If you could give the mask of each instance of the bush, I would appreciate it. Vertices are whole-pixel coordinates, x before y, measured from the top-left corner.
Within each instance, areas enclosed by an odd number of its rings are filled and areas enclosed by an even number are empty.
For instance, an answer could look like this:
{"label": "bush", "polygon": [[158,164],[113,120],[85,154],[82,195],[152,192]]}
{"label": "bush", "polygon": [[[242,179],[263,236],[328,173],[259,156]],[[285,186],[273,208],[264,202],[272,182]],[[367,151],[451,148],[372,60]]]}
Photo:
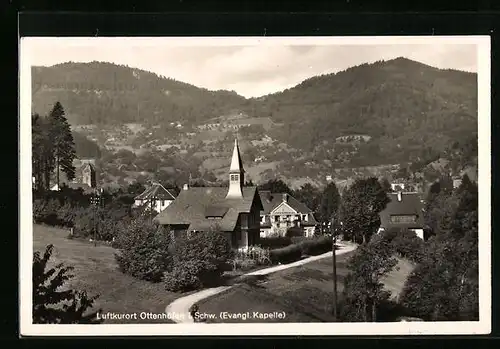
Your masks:
{"label": "bush", "polygon": [[139,219],[132,222],[129,226],[117,239],[116,243],[119,248],[119,253],[114,254],[120,270],[125,273],[144,280],[155,282],[161,281],[164,273],[172,268],[172,257],[169,251],[170,235],[161,228],[147,220],[141,220]]}
{"label": "bush", "polygon": [[254,259],[242,256],[237,256],[239,257],[236,257],[232,260],[233,270],[249,271],[256,267],[258,264],[256,260]]}
{"label": "bush", "polygon": [[304,240],[298,244],[301,249],[303,254],[312,256],[322,254],[327,252],[332,251],[333,246],[331,238],[327,237],[321,237],[317,238]]}
{"label": "bush", "polygon": [[198,232],[184,235],[178,238],[176,237],[171,249],[173,255],[174,269],[170,272],[166,272],[164,276],[164,281],[166,289],[170,291],[186,291],[210,285],[219,281],[224,271],[229,270],[230,267],[229,262],[232,256],[231,246],[224,233],[217,231],[209,231],[207,232]]}
{"label": "bush", "polygon": [[297,237],[303,237],[305,236],[305,232],[303,228],[299,227],[290,227],[286,232],[285,236],[290,238]]}
{"label": "bush", "polygon": [[58,212],[61,206],[58,200],[54,199],[48,200],[35,200],[33,207],[34,215],[34,222],[39,223],[55,226],[61,225],[58,215]]}
{"label": "bush", "polygon": [[236,270],[242,270],[246,271],[258,266],[271,264],[270,253],[268,249],[264,249],[260,247],[256,246],[251,246],[245,251],[238,251],[232,261],[233,269]]}
{"label": "bush", "polygon": [[275,249],[270,251],[270,256],[271,262],[275,264],[278,263],[290,263],[296,261],[300,259],[302,255],[302,248],[298,245],[291,245],[277,249]]}
{"label": "bush", "polygon": [[395,229],[392,229],[384,232],[382,237],[387,241],[397,254],[401,257],[417,263],[421,261],[423,254],[423,250],[424,244],[423,240],[418,237],[414,232],[407,229],[403,229],[399,230]]}
{"label": "bush", "polygon": [[275,236],[272,237],[260,238],[260,242],[259,244],[262,248],[271,249],[275,249],[282,248],[288,246],[292,244],[291,238],[289,237]]}
{"label": "bush", "polygon": [[77,291],[69,289],[59,290],[60,288],[64,288],[66,281],[74,276],[67,273],[73,269],[72,267],[64,267],[63,264],[57,264],[55,267],[48,269],[47,265],[52,254],[53,246],[49,244],[42,258],[39,252],[34,252],[33,265],[33,284],[33,323],[38,324],[85,324],[100,323],[103,321],[97,318],[97,314],[100,310],[94,312],[86,313],[93,305],[98,296],[88,297],[85,291]]}

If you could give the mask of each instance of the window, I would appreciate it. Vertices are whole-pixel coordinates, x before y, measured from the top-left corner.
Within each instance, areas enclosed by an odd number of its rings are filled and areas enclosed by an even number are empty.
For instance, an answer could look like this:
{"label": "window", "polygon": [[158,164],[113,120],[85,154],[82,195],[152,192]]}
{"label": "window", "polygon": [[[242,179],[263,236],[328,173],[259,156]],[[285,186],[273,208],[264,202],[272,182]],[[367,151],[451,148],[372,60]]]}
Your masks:
{"label": "window", "polygon": [[238,180],[238,175],[236,174],[231,174],[230,176],[230,180],[233,181],[238,181],[239,179]]}
{"label": "window", "polygon": [[390,218],[390,222],[393,223],[398,224],[411,223],[415,223],[416,221],[417,216],[415,215],[391,215]]}
{"label": "window", "polygon": [[307,216],[305,213],[303,216],[302,214],[302,219],[303,221],[307,221]]}

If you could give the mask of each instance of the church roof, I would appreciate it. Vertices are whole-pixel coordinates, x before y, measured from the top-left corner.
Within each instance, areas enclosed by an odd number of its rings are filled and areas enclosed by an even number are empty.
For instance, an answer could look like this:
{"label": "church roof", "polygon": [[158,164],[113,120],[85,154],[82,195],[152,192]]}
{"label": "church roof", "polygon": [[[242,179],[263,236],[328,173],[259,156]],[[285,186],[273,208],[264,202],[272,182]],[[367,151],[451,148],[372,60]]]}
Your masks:
{"label": "church roof", "polygon": [[[417,193],[412,193],[402,192],[401,195],[401,202],[398,198],[398,193],[389,193],[388,195],[391,201],[387,205],[385,209],[380,213],[381,225],[384,229],[399,228],[420,229],[424,227],[423,206],[420,195]],[[416,223],[391,223],[390,218],[393,215],[398,215],[402,216],[409,215],[417,215]]]}
{"label": "church roof", "polygon": [[262,207],[256,187],[243,187],[242,190],[243,197],[226,199],[228,188],[220,187],[194,187],[186,190],[182,190],[175,200],[168,207],[155,217],[155,221],[163,225],[188,225],[190,230],[207,230],[218,227],[223,231],[232,231],[235,229],[240,213],[249,213],[253,204],[257,204],[260,210]]}
{"label": "church roof", "polygon": [[239,147],[237,139],[235,139],[233,151],[231,160],[230,169],[229,168],[230,173],[237,173],[244,172],[243,164],[241,158]]}
{"label": "church roof", "polygon": [[135,197],[135,200],[158,199],[163,200],[175,200],[175,195],[160,184],[158,183],[154,183],[153,185],[148,188],[142,193]]}

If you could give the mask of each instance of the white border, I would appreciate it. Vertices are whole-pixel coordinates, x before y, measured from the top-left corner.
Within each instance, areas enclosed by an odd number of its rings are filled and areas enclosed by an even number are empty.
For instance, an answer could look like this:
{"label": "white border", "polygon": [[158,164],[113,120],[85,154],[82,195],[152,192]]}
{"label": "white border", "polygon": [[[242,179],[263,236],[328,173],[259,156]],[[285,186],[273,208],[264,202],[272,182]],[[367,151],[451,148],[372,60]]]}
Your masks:
{"label": "white border", "polygon": [[32,264],[33,248],[31,156],[31,80],[30,47],[32,43],[49,45],[58,41],[57,37],[24,38],[20,40],[20,131],[19,135],[20,155],[19,191],[20,205],[20,246],[19,250],[20,284],[20,335],[27,336],[96,336],[110,335],[131,336],[162,335],[166,336],[187,335],[305,335],[430,335],[487,334],[491,332],[491,174],[490,122],[491,118],[490,93],[490,36],[416,36],[382,37],[367,36],[361,37],[214,37],[195,38],[177,37],[161,38],[127,37],[113,38],[72,38],[71,46],[89,45],[97,40],[106,42],[106,46],[123,45],[124,40],[135,46],[156,46],[160,45],[187,46],[205,46],[282,45],[365,45],[431,44],[477,44],[478,71],[478,141],[479,225],[479,238],[480,322],[410,322],[388,323],[296,323],[278,324],[179,324],[43,325],[32,324]]}

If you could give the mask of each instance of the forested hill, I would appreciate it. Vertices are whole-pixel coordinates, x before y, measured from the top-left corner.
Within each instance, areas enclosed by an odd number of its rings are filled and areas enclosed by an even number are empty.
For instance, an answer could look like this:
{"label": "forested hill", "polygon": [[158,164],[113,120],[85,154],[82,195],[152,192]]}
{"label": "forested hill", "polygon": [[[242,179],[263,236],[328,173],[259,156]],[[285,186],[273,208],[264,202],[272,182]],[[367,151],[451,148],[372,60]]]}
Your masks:
{"label": "forested hill", "polygon": [[[280,175],[284,177],[321,178],[335,170],[409,163],[427,164],[441,157],[456,144],[477,143],[477,74],[451,70],[443,70],[403,58],[359,65],[337,73],[313,77],[287,90],[258,98],[247,99],[230,91],[211,91],[138,69],[103,62],[81,63],[65,63],[50,67],[33,67],[33,111],[45,116],[57,100],[64,106],[68,120],[75,130],[80,130],[75,126],[94,124],[84,133],[102,147],[110,145],[113,149],[128,148],[171,149],[177,146],[180,151],[198,155],[201,170],[215,171],[214,158],[226,159],[234,137],[234,130],[229,127],[238,117],[240,124],[248,125],[238,131],[243,144],[253,142],[246,161],[252,164],[259,154],[259,164],[255,165],[254,177]],[[203,124],[216,124],[218,129],[196,128]],[[130,131],[125,124],[132,124],[142,131]],[[169,123],[182,122],[182,127],[177,128]],[[87,143],[88,152],[93,153],[92,146]],[[112,144],[106,144],[110,139],[114,139]]]}
{"label": "forested hill", "polygon": [[194,122],[201,121],[229,112],[243,103],[245,99],[234,92],[224,91],[211,91],[171,79],[159,76],[153,73],[120,65],[102,62],[80,63],[69,62],[49,67],[32,67],[33,91],[33,112],[46,115],[57,100],[66,108],[68,118],[71,124],[101,124],[116,125],[136,122],[150,124],[182,120]]}
{"label": "forested hill", "polygon": [[268,116],[276,122],[286,123],[287,127],[282,128],[281,138],[292,146],[301,149],[311,149],[325,141],[331,141],[340,136],[353,135],[367,135],[377,140],[382,152],[395,154],[403,151],[414,150],[427,145],[441,150],[454,141],[470,136],[477,128],[477,74],[451,70],[442,70],[403,58],[398,58],[393,60],[360,65],[338,73],[314,77],[305,81],[293,88],[254,100],[252,106],[258,116]]}

